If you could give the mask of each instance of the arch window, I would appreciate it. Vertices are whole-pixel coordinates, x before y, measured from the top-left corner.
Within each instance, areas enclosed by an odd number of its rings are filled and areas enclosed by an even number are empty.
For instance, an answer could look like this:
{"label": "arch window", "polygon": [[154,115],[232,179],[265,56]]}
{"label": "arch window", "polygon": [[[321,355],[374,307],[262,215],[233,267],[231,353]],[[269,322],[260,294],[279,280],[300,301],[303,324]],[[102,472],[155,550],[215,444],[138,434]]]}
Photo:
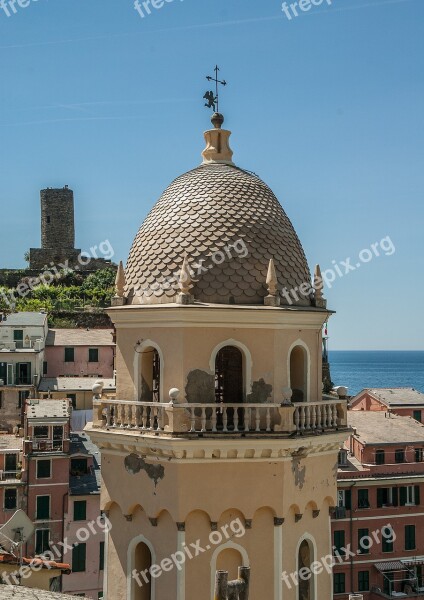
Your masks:
{"label": "arch window", "polygon": [[141,386],[140,401],[145,402],[160,402],[160,388],[161,364],[159,352],[156,348],[148,347],[141,352]]}
{"label": "arch window", "polygon": [[306,349],[299,345],[293,348],[290,355],[290,386],[293,392],[292,399],[293,402],[305,402],[309,399],[307,398],[308,376],[308,357]]}
{"label": "arch window", "polygon": [[301,569],[305,568],[309,569],[314,561],[313,556],[313,551],[311,545],[307,540],[303,540],[300,545],[298,552],[298,574],[299,578],[298,593],[298,600],[314,600],[313,589],[313,585],[314,583],[312,577],[308,579],[301,577],[302,572]]}
{"label": "arch window", "polygon": [[134,556],[134,567],[138,577],[132,577],[132,585],[133,587],[132,600],[153,600],[152,589],[152,583],[149,570],[152,565],[152,556],[149,548],[145,543],[141,542],[136,546]]}
{"label": "arch window", "polygon": [[240,349],[234,346],[225,346],[219,350],[216,356],[215,365],[215,399],[217,403],[242,403],[244,398],[244,388],[243,355]]}

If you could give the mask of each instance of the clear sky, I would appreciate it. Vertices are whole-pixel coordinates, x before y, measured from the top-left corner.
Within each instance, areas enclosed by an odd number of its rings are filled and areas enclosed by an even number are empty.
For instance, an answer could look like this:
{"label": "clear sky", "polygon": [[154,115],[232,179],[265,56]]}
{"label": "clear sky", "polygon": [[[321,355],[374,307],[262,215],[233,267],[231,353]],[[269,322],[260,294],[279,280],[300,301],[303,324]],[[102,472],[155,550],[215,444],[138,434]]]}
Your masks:
{"label": "clear sky", "polygon": [[[131,0],[22,0],[15,15],[4,0],[5,9],[0,9],[0,144],[1,267],[23,267],[25,250],[40,245],[39,189],[69,185],[76,194],[77,247],[87,249],[107,238],[114,247],[116,260],[125,259],[139,226],[159,195],[175,176],[198,165],[204,144],[202,133],[209,125],[209,114],[201,98],[209,86],[205,79],[217,62],[228,85],[221,95],[221,109],[231,130],[235,163],[260,175],[275,191],[301,238],[311,267],[319,261],[323,270],[336,267],[344,274],[346,259],[362,266],[337,279],[326,293],[330,307],[338,311],[329,326],[332,349],[424,349],[423,299],[424,151],[424,0],[327,0],[305,11],[283,13],[281,0],[173,0],[141,17]],[[389,236],[383,246],[391,249],[369,260],[369,252],[360,253]]]}

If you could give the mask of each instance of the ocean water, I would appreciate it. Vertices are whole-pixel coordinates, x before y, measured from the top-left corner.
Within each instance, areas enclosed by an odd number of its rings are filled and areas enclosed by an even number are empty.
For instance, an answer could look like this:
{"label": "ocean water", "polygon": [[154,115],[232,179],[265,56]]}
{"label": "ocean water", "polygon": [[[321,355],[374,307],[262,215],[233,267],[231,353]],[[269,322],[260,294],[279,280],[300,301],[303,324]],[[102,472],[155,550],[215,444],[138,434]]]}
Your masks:
{"label": "ocean water", "polygon": [[403,387],[412,387],[424,393],[424,351],[330,351],[329,356],[331,367],[331,378],[335,385],[343,385],[349,388],[349,395],[355,395],[364,388]]}

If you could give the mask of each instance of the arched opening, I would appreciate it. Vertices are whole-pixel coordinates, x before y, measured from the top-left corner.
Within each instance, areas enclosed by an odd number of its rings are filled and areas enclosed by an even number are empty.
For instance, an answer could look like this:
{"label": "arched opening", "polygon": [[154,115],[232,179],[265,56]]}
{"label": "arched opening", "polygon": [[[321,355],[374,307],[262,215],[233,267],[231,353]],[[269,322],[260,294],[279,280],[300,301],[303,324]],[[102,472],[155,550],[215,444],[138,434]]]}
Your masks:
{"label": "arched opening", "polygon": [[228,571],[228,580],[231,581],[238,579],[238,567],[243,565],[243,560],[241,555],[239,551],[234,548],[226,548],[220,552],[217,558],[216,565],[216,571],[220,570],[224,571]]}
{"label": "arched opening", "polygon": [[299,345],[293,348],[290,355],[290,386],[292,390],[292,402],[305,402],[309,399],[307,398],[308,374],[308,356],[305,348]]}
{"label": "arched opening", "polygon": [[140,392],[140,396],[139,400],[143,402],[160,402],[160,392],[161,364],[159,352],[155,347],[147,347],[140,353],[140,375],[141,379]]}
{"label": "arched opening", "polygon": [[134,567],[138,576],[133,577],[133,589],[132,600],[152,600],[152,588],[151,577],[149,571],[152,565],[152,558],[150,550],[145,543],[141,542],[136,546],[134,558]]}
{"label": "arched opening", "polygon": [[[313,582],[312,578],[313,576],[310,568],[313,561],[313,551],[310,544],[307,540],[303,540],[298,551],[298,579],[299,583],[298,588],[298,600],[314,600],[313,591]],[[302,571],[305,567],[309,571]],[[309,577],[303,574],[308,573]]]}
{"label": "arched opening", "polygon": [[243,362],[243,355],[240,349],[234,346],[225,346],[218,351],[215,361],[215,398],[217,403],[242,403],[244,398],[244,385]]}

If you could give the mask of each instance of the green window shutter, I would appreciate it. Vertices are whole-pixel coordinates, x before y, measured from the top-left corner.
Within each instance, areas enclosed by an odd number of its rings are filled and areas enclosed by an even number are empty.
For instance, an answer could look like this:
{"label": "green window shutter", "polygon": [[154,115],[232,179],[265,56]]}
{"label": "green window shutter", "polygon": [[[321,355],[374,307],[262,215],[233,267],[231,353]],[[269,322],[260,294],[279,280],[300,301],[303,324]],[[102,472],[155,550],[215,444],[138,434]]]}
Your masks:
{"label": "green window shutter", "polygon": [[74,362],[74,348],[72,347],[69,347],[65,348],[65,362]]}
{"label": "green window shutter", "polygon": [[359,571],[358,574],[358,591],[362,592],[365,591],[369,591],[369,571]]}
{"label": "green window shutter", "polygon": [[76,573],[79,572],[84,572],[86,569],[86,543],[79,543],[73,547],[72,552],[72,572]]}
{"label": "green window shutter", "polygon": [[404,507],[407,502],[407,488],[403,486],[399,488],[400,490],[400,505]]}
{"label": "green window shutter", "polygon": [[96,364],[99,360],[99,352],[97,348],[90,348],[89,351],[89,362],[96,362]]}
{"label": "green window shutter", "polygon": [[415,531],[415,526],[413,525],[406,525],[405,528],[405,550],[415,550],[416,546]]}
{"label": "green window shutter", "polygon": [[340,552],[341,548],[345,548],[345,531],[343,530],[337,530],[335,531],[334,532],[334,542],[335,552]]}
{"label": "green window shutter", "polygon": [[377,491],[377,507],[382,507],[384,498],[383,497],[384,493],[383,488],[378,488]]}
{"label": "green window shutter", "polygon": [[100,571],[104,570],[104,560],[105,546],[105,542],[100,542],[99,555],[99,569]]}
{"label": "green window shutter", "polygon": [[37,520],[45,520],[50,518],[50,496],[38,496],[36,502],[37,507],[36,516]]}
{"label": "green window shutter", "polygon": [[86,501],[74,501],[74,521],[85,521],[86,519]]}
{"label": "green window shutter", "polygon": [[[367,554],[371,551],[369,549],[371,542],[367,539],[366,540],[363,538],[367,538],[369,537],[369,529],[367,528],[362,528],[358,529],[358,551],[359,549],[361,554]],[[363,539],[365,540],[364,541],[362,546],[362,541]]]}
{"label": "green window shutter", "polygon": [[351,490],[346,490],[345,493],[345,507],[347,510],[351,510],[351,501],[352,495]]}
{"label": "green window shutter", "polygon": [[415,488],[415,505],[420,505],[420,486],[416,485]]}

